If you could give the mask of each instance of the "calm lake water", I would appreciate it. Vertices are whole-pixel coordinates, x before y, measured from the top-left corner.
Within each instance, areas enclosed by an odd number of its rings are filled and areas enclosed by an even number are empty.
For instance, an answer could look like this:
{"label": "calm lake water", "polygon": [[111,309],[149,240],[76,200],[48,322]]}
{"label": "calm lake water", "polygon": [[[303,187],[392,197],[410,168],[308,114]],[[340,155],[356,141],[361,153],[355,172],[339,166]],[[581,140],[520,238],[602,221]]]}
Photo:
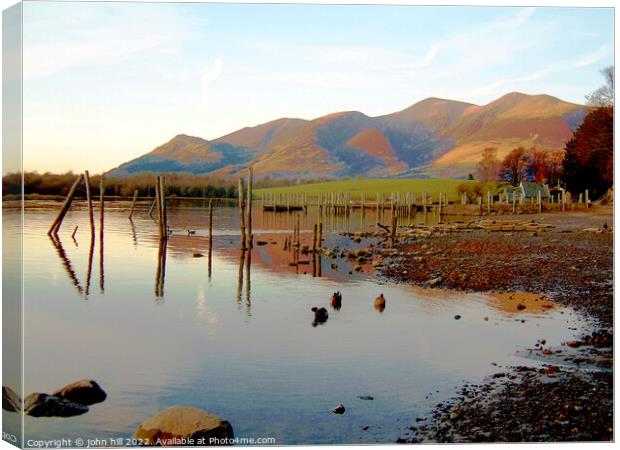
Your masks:
{"label": "calm lake water", "polygon": [[[130,223],[126,209],[106,209],[103,256],[100,252],[99,229],[93,248],[89,282],[90,233],[86,211],[78,208],[67,215],[60,233],[60,244],[54,244],[46,234],[59,205],[52,208],[26,209],[24,234],[25,392],[49,392],[84,377],[96,380],[109,393],[106,402],[92,406],[88,414],[66,419],[26,417],[26,439],[129,437],[141,421],[172,405],[190,405],[210,411],[230,421],[237,437],[274,437],[278,444],[388,443],[405,434],[414,421],[467,382],[478,382],[498,369],[491,364],[540,364],[516,355],[544,337],[551,346],[579,334],[585,325],[574,312],[558,307],[549,310],[529,308],[519,313],[492,295],[437,291],[383,283],[369,270],[351,275],[348,263],[338,258],[338,269],[331,268],[332,260],[322,257],[319,278],[316,265],[289,266],[290,253],[283,250],[283,242],[298,214],[256,212],[254,222],[256,239],[269,242],[252,250],[250,267],[239,250],[236,208],[217,207],[214,214],[215,236],[209,277],[209,257],[195,258],[194,253],[208,254],[207,212],[200,204],[171,206],[168,219],[174,232],[165,251],[165,270],[157,264],[160,251],[156,225],[141,208]],[[358,215],[348,222],[325,224],[326,245],[350,242],[336,233],[346,228],[355,231],[363,227]],[[4,209],[4,240],[18,238],[18,210]],[[312,306],[327,306],[330,319],[323,325],[312,327]],[[343,294],[342,310],[328,308],[332,293],[339,290]],[[374,298],[382,292],[388,302],[382,314],[373,308]],[[309,231],[317,218],[300,214],[303,230]],[[347,409],[343,416],[333,414],[330,410],[342,402]],[[157,274],[165,272],[163,286],[156,282]],[[75,225],[79,226],[75,241],[70,237]],[[186,229],[199,230],[188,238]],[[375,222],[371,213],[365,228]],[[375,398],[371,401],[356,398],[367,395]]]}

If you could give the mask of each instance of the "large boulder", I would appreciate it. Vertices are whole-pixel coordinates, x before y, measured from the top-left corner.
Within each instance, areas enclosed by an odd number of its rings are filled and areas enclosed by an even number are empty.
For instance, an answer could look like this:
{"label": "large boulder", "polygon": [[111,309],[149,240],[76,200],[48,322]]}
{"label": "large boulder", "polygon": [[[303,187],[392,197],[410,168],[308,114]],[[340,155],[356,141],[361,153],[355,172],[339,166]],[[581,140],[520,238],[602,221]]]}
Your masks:
{"label": "large boulder", "polygon": [[[170,446],[189,445],[214,445],[233,444],[229,441],[234,437],[232,426],[229,422],[198,408],[179,406],[173,406],[164,410],[140,424],[132,437],[144,445],[166,445]],[[214,442],[210,438],[216,438],[219,440]]]}
{"label": "large boulder", "polygon": [[107,395],[99,385],[98,383],[93,380],[85,379],[73,383],[62,388],[52,393],[52,395],[61,398],[84,405],[90,405],[102,402],[106,399]]}
{"label": "large boulder", "polygon": [[4,386],[2,388],[2,409],[11,412],[17,412],[21,410],[21,399],[18,394],[14,392],[11,388]]}
{"label": "large boulder", "polygon": [[24,412],[29,415],[35,417],[69,417],[83,414],[89,411],[88,406],[70,401],[62,398],[42,393],[32,393],[24,399]]}

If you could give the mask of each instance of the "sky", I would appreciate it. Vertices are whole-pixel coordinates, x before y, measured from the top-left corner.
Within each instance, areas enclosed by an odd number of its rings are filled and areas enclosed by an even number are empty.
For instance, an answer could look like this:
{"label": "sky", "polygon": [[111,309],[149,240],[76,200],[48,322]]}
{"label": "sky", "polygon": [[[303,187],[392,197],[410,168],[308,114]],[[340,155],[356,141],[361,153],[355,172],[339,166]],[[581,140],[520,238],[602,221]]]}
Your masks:
{"label": "sky", "polygon": [[211,140],[246,126],[252,126],[281,117],[315,118],[335,111],[356,110],[372,116],[398,111],[430,96],[485,104],[513,90],[533,94],[546,93],[574,103],[584,103],[584,96],[604,83],[599,70],[613,64],[613,10],[609,8],[569,8],[288,5],[265,4],[65,3],[25,1],[23,12],[23,121],[24,169],[55,172],[88,170],[97,174],[146,153],[181,133]]}

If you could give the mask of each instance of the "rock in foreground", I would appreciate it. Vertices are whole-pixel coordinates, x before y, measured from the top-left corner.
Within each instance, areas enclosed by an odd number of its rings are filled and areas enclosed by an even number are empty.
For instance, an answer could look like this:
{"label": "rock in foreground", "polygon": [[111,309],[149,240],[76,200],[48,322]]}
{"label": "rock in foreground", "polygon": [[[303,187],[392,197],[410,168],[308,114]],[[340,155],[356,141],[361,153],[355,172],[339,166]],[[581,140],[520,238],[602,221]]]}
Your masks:
{"label": "rock in foreground", "polygon": [[[229,422],[198,408],[178,406],[172,406],[140,424],[134,433],[133,438],[140,441],[144,445],[167,445],[171,446],[184,445],[220,445],[231,442],[222,441],[234,438],[232,426]],[[220,442],[213,442],[211,438],[217,438]]]}
{"label": "rock in foreground", "polygon": [[2,409],[11,412],[17,412],[21,410],[21,399],[18,394],[14,392],[11,388],[4,386],[2,388]]}
{"label": "rock in foreground", "polygon": [[66,386],[54,392],[52,395],[61,398],[84,405],[89,405],[102,402],[106,399],[107,395],[99,385],[98,383],[93,380],[84,379]]}
{"label": "rock in foreground", "polygon": [[29,415],[35,417],[70,417],[86,413],[90,409],[85,405],[76,403],[66,399],[42,393],[33,393],[26,397],[24,404],[24,412]]}

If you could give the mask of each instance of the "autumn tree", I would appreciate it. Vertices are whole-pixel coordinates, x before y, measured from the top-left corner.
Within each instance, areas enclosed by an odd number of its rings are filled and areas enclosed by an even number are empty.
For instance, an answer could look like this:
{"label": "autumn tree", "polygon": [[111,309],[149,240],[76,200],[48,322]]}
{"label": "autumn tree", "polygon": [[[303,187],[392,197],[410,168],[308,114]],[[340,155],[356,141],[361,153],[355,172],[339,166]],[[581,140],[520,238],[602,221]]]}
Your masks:
{"label": "autumn tree", "polygon": [[501,178],[514,186],[518,186],[527,175],[528,163],[526,148],[519,147],[512,150],[505,158],[502,162],[500,173]]}
{"label": "autumn tree", "polygon": [[564,179],[570,192],[578,193],[588,189],[593,198],[602,195],[613,185],[613,107],[599,107],[588,114],[581,125],[575,132],[573,138],[567,142],[565,149],[565,157],[563,166],[564,172]]}
{"label": "autumn tree", "polygon": [[537,183],[546,183],[550,185],[554,185],[557,183],[560,176],[562,174],[564,154],[563,150],[555,151],[546,151],[531,149],[528,155],[528,161],[529,171]]}
{"label": "autumn tree", "polygon": [[476,178],[480,181],[494,181],[498,179],[500,171],[501,164],[497,156],[497,149],[489,147],[482,150],[482,158],[478,163],[476,169]]}
{"label": "autumn tree", "polygon": [[603,195],[613,184],[613,148],[614,84],[614,69],[612,65],[602,71],[606,83],[600,88],[585,97],[590,105],[597,107],[585,117],[583,122],[574,133],[573,138],[567,142],[565,149],[564,170],[564,179],[569,190],[576,192],[582,192],[587,188],[593,197]]}

